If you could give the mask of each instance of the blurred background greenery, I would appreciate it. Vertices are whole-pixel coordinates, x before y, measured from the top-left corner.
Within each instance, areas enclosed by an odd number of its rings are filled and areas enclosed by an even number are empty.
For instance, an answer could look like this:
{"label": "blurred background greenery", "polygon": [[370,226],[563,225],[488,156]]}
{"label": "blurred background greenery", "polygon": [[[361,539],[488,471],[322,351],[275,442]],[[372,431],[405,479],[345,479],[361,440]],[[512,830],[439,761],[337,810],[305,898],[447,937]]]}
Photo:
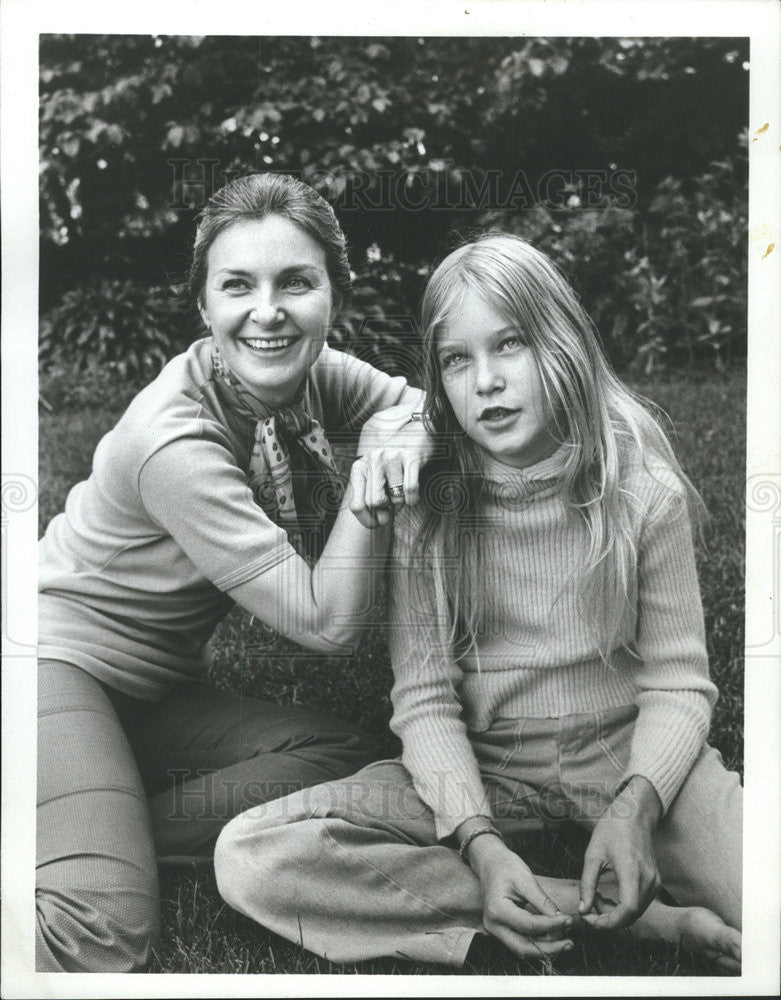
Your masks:
{"label": "blurred background greenery", "polygon": [[333,203],[348,237],[356,290],[354,302],[338,322],[332,340],[387,370],[412,375],[418,370],[416,312],[430,266],[462,235],[491,225],[521,233],[547,251],[572,280],[619,370],[647,375],[672,367],[725,368],[746,354],[748,40],[723,38],[408,38],[43,35],[40,48],[40,276],[42,392],[49,405],[79,405],[121,387],[131,393],[200,333],[199,321],[182,293],[196,217],[206,198],[229,178],[255,169],[291,172],[311,183]]}

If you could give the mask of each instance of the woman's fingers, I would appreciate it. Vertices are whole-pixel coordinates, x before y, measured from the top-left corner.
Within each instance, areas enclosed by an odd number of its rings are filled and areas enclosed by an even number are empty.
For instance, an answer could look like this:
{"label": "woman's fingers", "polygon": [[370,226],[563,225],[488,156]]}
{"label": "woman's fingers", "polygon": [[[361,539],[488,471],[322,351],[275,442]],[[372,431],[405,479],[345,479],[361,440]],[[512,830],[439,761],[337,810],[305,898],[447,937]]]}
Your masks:
{"label": "woman's fingers", "polygon": [[414,457],[405,462],[404,473],[404,502],[408,505],[413,505],[417,503],[419,499],[419,475],[421,464],[421,459]]}
{"label": "woman's fingers", "polygon": [[597,914],[609,913],[618,905],[611,899],[602,895],[598,890],[595,894],[594,903],[594,909]]}
{"label": "woman's fingers", "polygon": [[385,462],[384,475],[387,495],[394,507],[400,507],[404,505],[406,493],[405,485],[405,473],[404,464],[400,455],[392,455],[387,458]]}
{"label": "woman's fingers", "polygon": [[[386,524],[390,519],[389,509],[417,503],[419,498],[419,477],[421,462],[419,457],[407,455],[397,450],[379,449],[366,454],[354,464],[353,468],[359,465],[362,478],[354,480],[356,496],[362,492],[362,504],[355,497],[350,507],[362,523],[367,524],[371,512],[377,515],[379,523]],[[382,511],[389,511],[384,516]]]}
{"label": "woman's fingers", "polygon": [[349,492],[349,508],[364,527],[372,529],[385,525],[390,521],[392,515],[385,497],[385,509],[376,509],[368,500],[373,499],[375,492],[375,481],[371,464],[365,459],[360,459],[353,463],[350,475]]}
{"label": "woman's fingers", "polygon": [[[370,508],[381,509],[388,507],[390,503],[386,488],[388,483],[389,465],[383,452],[379,451],[368,455],[364,459],[368,467],[366,485],[366,506]],[[401,468],[396,475],[402,476]]]}

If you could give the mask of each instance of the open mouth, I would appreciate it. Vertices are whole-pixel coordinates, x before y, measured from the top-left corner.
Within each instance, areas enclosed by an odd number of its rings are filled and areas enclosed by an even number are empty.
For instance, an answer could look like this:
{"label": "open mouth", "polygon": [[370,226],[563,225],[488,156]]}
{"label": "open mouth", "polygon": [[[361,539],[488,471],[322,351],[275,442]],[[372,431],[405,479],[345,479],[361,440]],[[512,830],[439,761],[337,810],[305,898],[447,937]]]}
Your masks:
{"label": "open mouth", "polygon": [[255,353],[273,354],[273,353],[285,350],[297,342],[299,338],[295,336],[288,336],[284,337],[243,339],[241,343]]}
{"label": "open mouth", "polygon": [[481,413],[479,419],[481,423],[494,424],[502,423],[516,416],[521,411],[516,409],[509,409],[501,407],[487,408]]}

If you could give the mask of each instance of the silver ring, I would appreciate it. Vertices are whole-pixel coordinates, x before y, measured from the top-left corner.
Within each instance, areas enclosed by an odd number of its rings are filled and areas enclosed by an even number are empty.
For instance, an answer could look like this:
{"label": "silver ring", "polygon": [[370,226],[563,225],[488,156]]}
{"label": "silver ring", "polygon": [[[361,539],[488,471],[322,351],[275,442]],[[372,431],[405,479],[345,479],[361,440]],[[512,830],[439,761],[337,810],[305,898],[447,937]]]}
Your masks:
{"label": "silver ring", "polygon": [[404,499],[404,489],[403,485],[393,485],[395,486],[390,486],[388,490],[389,494],[392,499]]}

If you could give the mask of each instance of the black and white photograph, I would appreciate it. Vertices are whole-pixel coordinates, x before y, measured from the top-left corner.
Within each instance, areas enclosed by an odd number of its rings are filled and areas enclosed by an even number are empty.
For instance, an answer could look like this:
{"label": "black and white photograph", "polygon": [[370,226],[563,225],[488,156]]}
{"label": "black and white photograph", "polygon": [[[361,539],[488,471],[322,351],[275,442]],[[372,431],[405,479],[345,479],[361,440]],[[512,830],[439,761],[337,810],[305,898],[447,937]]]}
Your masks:
{"label": "black and white photograph", "polygon": [[779,987],[779,571],[781,556],[778,6],[771,2],[504,2],[349,5],[338,14],[301,2],[279,11],[165,3],[118,13],[84,2],[67,11],[8,0],[2,12],[3,408],[3,997],[441,995],[773,995]]}

